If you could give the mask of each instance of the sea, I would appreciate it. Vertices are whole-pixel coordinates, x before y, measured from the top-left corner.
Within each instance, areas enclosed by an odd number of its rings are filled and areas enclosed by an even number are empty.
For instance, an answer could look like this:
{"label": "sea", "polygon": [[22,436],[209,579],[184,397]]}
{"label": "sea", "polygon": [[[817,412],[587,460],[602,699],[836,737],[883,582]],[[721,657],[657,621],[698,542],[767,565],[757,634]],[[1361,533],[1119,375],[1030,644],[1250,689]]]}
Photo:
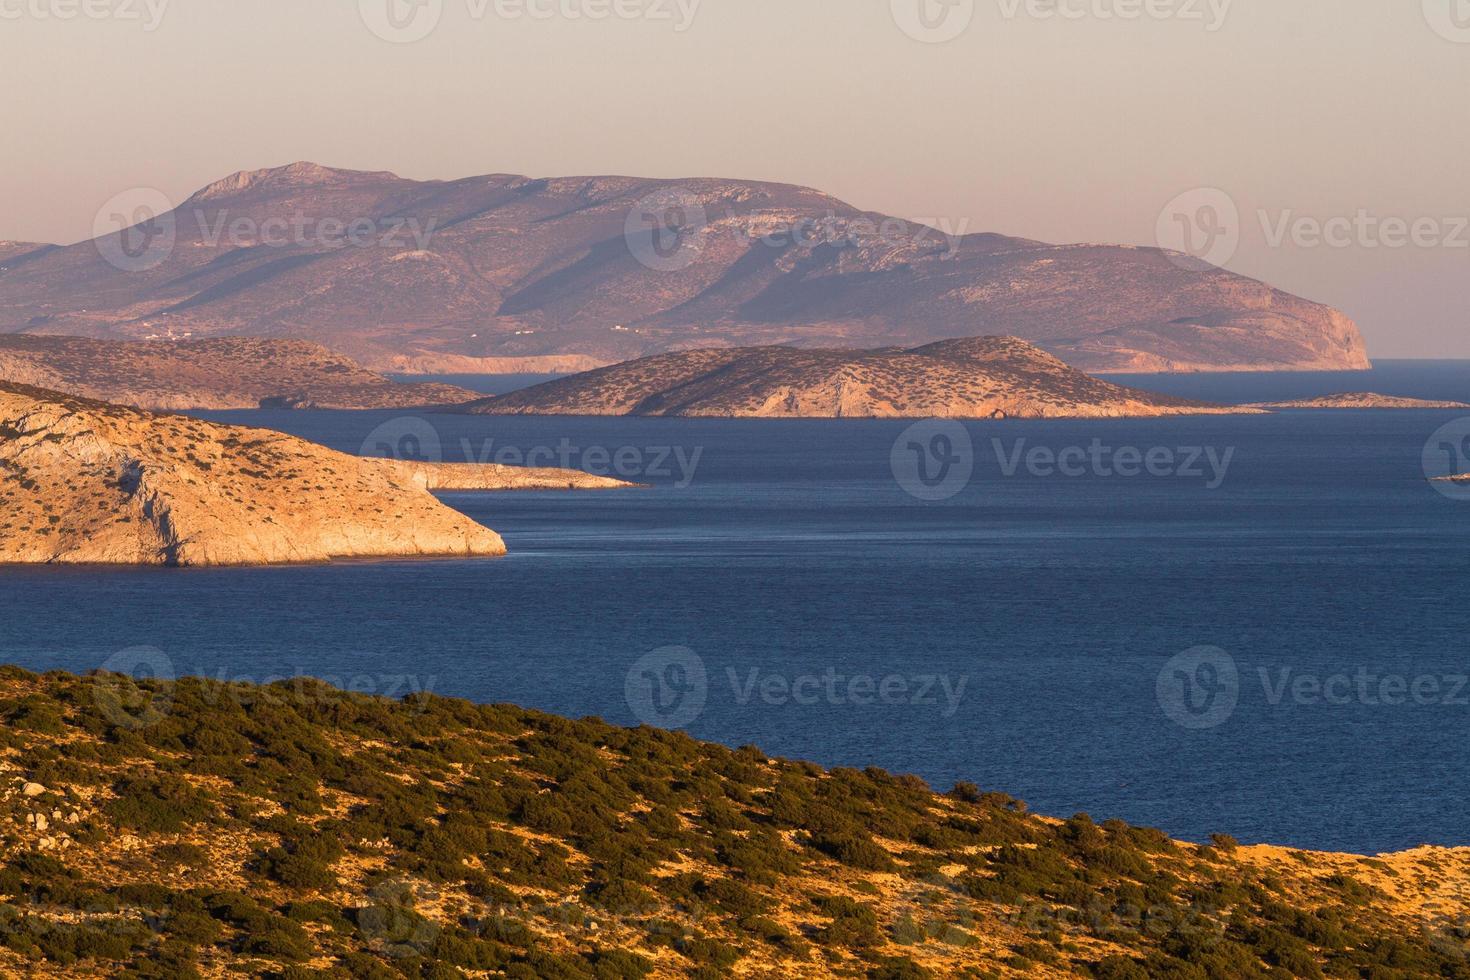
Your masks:
{"label": "sea", "polygon": [[[511,418],[384,412],[200,412],[210,419],[282,430],[357,454],[579,466],[644,484],[624,491],[445,494],[444,501],[503,533],[511,553],[503,560],[386,561],[253,569],[0,569],[0,660],[38,671],[98,669],[263,682],[309,676],[396,698],[416,691],[684,730],[693,736],[819,763],[917,774],[942,791],[960,780],[1020,797],[1039,813],[1122,819],[1197,841],[1222,831],[1245,841],[1373,854],[1428,843],[1470,846],[1464,798],[1470,771],[1470,490],[1430,479],[1470,468],[1470,411],[1324,411],[1150,420],[940,422]],[[1113,377],[1157,390],[1228,401],[1291,398],[1348,390],[1470,400],[1470,362],[1386,362],[1370,373]],[[505,379],[458,379],[482,390],[505,389]]]}

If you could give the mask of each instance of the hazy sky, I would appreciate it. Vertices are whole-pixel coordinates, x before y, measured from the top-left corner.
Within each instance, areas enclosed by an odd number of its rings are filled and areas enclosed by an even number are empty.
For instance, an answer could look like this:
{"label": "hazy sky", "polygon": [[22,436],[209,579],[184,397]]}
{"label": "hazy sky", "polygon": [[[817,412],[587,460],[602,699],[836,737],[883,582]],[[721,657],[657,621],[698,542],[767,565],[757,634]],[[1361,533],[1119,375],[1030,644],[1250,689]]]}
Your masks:
{"label": "hazy sky", "polygon": [[[0,238],[67,242],[90,237],[95,211],[119,190],[154,186],[177,200],[225,173],[301,160],[436,179],[494,172],[746,177],[814,185],[864,208],[1058,242],[1105,241],[1154,244],[1161,210],[1180,194],[1202,186],[1223,189],[1239,210],[1240,244],[1226,266],[1344,309],[1360,322],[1375,356],[1470,356],[1470,108],[1470,0],[361,0],[0,0]],[[1347,219],[1335,246],[1316,241],[1305,219]],[[395,43],[375,35],[427,30],[438,6],[438,25],[414,43]]]}

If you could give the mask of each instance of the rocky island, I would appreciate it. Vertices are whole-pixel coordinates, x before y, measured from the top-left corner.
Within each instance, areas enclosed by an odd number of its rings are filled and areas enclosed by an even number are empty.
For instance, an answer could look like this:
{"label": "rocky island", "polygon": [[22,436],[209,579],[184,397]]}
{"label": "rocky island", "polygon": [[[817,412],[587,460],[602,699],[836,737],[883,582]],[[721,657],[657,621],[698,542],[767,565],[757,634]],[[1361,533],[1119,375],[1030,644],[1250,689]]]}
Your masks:
{"label": "rocky island", "polygon": [[531,388],[463,406],[460,411],[481,414],[620,415],[762,418],[1106,418],[1201,414],[1249,413],[1257,410],[1208,404],[1126,388],[1086,375],[1035,346],[1013,337],[983,337],[939,342],[912,349],[829,350],[782,347],[704,349],[657,355],[548,382]]}
{"label": "rocky island", "polygon": [[176,565],[235,565],[316,562],[353,557],[498,556],[506,552],[500,536],[437,500],[429,491],[460,489],[602,488],[622,486],[621,482],[570,471],[420,464],[349,456],[278,432],[214,424],[182,416],[157,414],[8,383],[0,383],[0,563]]}
{"label": "rocky island", "polygon": [[112,976],[182,980],[250,975],[298,980],[506,977],[527,980],[759,977],[933,980],[955,977],[1100,978],[1466,978],[1469,850],[1431,848],[1371,857],[1242,845],[1223,833],[1202,846],[1116,820],[1036,817],[1019,800],[966,783],[938,793],[919,778],[876,769],[828,769],[647,727],[634,729],[422,694],[398,701],[345,693],[305,677],[264,687],[191,678],[137,681],[114,672],[84,677],[0,669],[0,975],[47,978]]}
{"label": "rocky island", "polygon": [[366,409],[406,408],[461,403],[479,398],[479,394],[452,385],[436,383],[401,384],[361,367],[349,358],[307,341],[238,337],[199,340],[123,342],[77,337],[0,334],[0,379],[93,399],[153,410],[287,408]]}
{"label": "rocky island", "polygon": [[1335,394],[1305,399],[1255,404],[1247,407],[1253,407],[1272,410],[1314,409],[1470,409],[1470,403],[1451,401],[1441,401],[1395,396],[1366,392]]}
{"label": "rocky island", "polygon": [[[148,226],[148,239],[162,244],[143,269],[112,265],[122,232],[72,245],[15,244],[0,248],[0,331],[135,339],[249,335],[308,339],[346,353],[373,370],[427,373],[500,373],[573,371],[693,346],[912,347],[943,339],[1004,332],[1022,337],[1088,371],[1351,370],[1370,366],[1360,330],[1346,314],[1250,278],[1158,249],[1093,243],[1053,244],[935,219],[937,227],[861,209],[816,189],[759,181],[715,178],[668,180],[606,175],[541,177],[501,174],[426,181],[302,162],[236,173],[208,185]],[[273,225],[300,228],[285,239],[268,234]],[[349,237],[338,220],[347,217],[361,230]]]}

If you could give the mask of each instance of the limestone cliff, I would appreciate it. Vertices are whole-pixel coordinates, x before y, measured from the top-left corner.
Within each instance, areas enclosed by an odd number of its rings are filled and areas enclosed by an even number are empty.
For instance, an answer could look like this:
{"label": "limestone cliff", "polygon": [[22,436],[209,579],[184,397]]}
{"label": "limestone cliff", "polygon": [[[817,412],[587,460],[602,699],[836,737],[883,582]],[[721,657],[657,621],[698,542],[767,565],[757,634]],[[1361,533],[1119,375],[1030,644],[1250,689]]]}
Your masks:
{"label": "limestone cliff", "polygon": [[562,471],[515,471],[507,467],[451,467],[439,473],[433,466],[353,457],[278,432],[214,424],[182,416],[161,415],[0,382],[0,563],[83,563],[192,566],[314,562],[353,557],[500,556],[507,550],[499,535],[438,501],[428,490],[462,488],[492,489],[615,485],[613,481]]}

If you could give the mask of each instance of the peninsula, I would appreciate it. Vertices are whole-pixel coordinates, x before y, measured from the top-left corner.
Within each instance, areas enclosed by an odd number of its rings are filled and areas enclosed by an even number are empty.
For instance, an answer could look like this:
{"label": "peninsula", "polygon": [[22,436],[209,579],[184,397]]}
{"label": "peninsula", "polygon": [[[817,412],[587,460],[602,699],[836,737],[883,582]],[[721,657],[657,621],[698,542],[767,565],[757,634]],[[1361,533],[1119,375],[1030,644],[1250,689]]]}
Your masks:
{"label": "peninsula", "polygon": [[1319,397],[1296,400],[1255,404],[1247,407],[1275,410],[1286,409],[1402,409],[1406,410],[1423,409],[1470,409],[1470,403],[1454,401],[1441,401],[1395,396],[1366,392],[1332,394]]}
{"label": "peninsula", "polygon": [[274,431],[219,425],[183,416],[156,414],[0,381],[0,563],[168,565],[242,565],[315,562],[352,557],[500,556],[507,550],[500,536],[437,500],[429,491],[458,489],[607,488],[625,484],[573,471],[421,464],[350,456]]}

